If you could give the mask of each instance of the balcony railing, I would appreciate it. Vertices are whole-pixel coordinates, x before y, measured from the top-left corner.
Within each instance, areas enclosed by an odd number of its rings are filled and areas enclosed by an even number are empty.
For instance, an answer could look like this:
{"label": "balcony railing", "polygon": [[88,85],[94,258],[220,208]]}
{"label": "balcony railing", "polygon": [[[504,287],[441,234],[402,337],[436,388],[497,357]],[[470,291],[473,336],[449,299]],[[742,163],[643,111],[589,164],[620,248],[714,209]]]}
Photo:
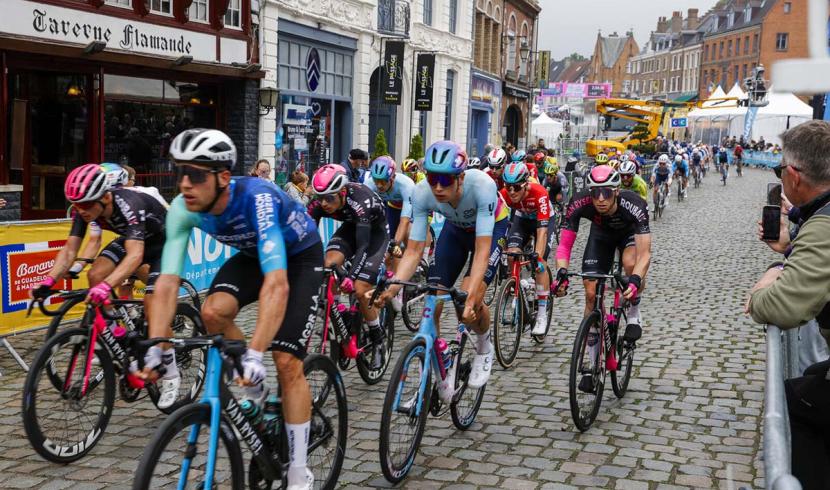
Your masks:
{"label": "balcony railing", "polygon": [[410,3],[406,0],[378,0],[378,32],[384,35],[409,38],[410,20]]}

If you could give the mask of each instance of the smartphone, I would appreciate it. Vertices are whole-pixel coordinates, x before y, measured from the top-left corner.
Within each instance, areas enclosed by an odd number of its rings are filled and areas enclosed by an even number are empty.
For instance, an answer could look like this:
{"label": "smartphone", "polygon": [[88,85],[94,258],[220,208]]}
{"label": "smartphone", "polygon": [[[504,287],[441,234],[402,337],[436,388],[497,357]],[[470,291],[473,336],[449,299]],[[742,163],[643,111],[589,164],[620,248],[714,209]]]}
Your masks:
{"label": "smartphone", "polygon": [[781,206],[782,185],[779,181],[779,183],[768,183],[767,188],[767,205],[776,206]]}
{"label": "smartphone", "polygon": [[763,207],[762,218],[762,237],[764,241],[778,241],[780,234],[780,227],[781,209],[780,205],[767,205]]}

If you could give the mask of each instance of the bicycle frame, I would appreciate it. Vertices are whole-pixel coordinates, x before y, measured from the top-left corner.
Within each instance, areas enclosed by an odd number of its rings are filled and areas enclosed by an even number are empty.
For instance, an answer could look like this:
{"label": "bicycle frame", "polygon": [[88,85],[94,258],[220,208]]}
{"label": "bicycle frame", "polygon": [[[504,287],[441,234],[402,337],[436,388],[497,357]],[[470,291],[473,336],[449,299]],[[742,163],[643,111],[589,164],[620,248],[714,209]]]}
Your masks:
{"label": "bicycle frame", "polygon": [[[336,342],[341,348],[341,354],[350,359],[356,359],[364,349],[357,346],[357,335],[351,332],[350,325],[346,325],[341,313],[336,307],[340,304],[334,294],[337,283],[336,275],[333,271],[326,273],[328,274],[326,290],[326,312],[324,320],[323,339],[322,337],[321,353],[325,355],[329,338],[330,322],[333,314],[337,316],[338,324],[334,329]],[[348,345],[343,345],[345,340],[341,331],[345,329],[349,331],[348,340]],[[351,311],[352,315],[356,312]]]}

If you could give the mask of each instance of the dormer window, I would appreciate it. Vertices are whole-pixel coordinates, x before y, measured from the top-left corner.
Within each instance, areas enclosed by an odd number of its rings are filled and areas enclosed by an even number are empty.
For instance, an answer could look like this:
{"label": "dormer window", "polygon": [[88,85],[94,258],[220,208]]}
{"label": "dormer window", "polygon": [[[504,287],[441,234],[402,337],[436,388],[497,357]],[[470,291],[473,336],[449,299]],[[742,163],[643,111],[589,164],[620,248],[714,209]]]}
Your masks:
{"label": "dormer window", "polygon": [[747,5],[744,10],[744,23],[749,23],[752,19],[752,9],[751,4],[747,4]]}
{"label": "dormer window", "polygon": [[728,14],[727,19],[727,28],[731,28],[734,24],[735,18],[735,12],[731,10]]}

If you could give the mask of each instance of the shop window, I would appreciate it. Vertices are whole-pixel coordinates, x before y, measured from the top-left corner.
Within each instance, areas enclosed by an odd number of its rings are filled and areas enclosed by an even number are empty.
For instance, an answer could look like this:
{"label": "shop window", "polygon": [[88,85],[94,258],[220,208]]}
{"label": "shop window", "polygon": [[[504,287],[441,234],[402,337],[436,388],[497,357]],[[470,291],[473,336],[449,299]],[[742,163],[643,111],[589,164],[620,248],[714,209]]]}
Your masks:
{"label": "shop window", "polygon": [[[353,55],[347,52],[330,50],[318,47],[317,51],[320,61],[320,84],[315,92],[322,95],[333,95],[350,98],[352,94],[353,70]],[[277,77],[279,89],[308,92],[306,68],[307,58],[312,47],[284,37],[279,40]]]}
{"label": "shop window", "polygon": [[208,6],[209,0],[193,0],[190,6],[189,11],[189,19],[192,21],[203,22],[207,22],[208,18]]}
{"label": "shop window", "polygon": [[172,15],[172,0],[145,0],[145,3],[151,12],[167,15]]}
{"label": "shop window", "polygon": [[111,5],[127,8],[132,8],[132,0],[106,0],[106,4]]}
{"label": "shop window", "polygon": [[228,8],[225,15],[225,21],[224,23],[226,27],[230,27],[241,28],[241,0],[230,0],[228,4]]}
{"label": "shop window", "polygon": [[445,116],[444,139],[447,140],[451,140],[452,134],[453,97],[455,78],[455,72],[451,70],[447,70],[447,77],[445,111]]}

